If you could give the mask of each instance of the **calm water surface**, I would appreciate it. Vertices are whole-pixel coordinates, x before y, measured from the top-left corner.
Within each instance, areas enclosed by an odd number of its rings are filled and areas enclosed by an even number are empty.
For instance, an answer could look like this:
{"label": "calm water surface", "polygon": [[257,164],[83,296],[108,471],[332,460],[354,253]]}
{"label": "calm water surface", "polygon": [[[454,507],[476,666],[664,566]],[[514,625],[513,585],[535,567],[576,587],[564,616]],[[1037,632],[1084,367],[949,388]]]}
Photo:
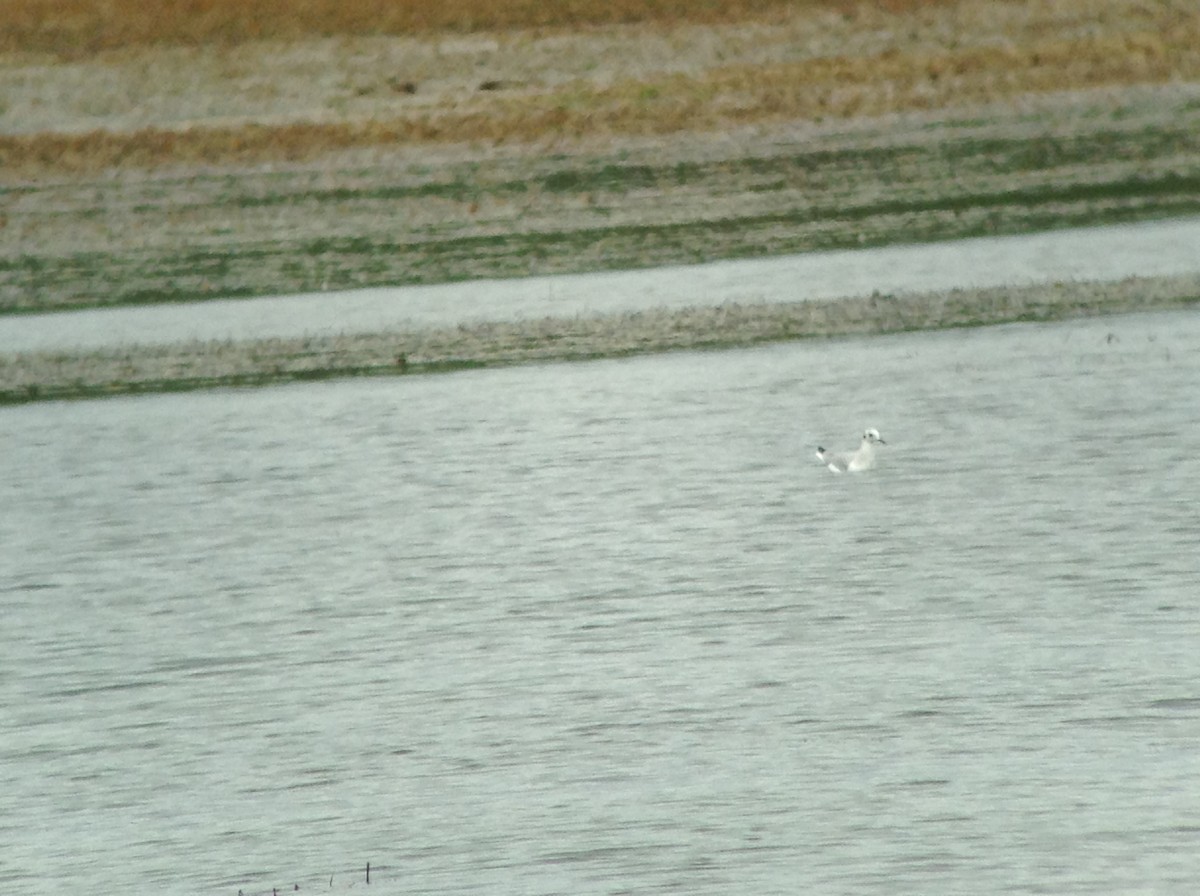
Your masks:
{"label": "calm water surface", "polygon": [[[1192,893],[1200,875],[1200,459],[1200,314],[1174,313],[446,375],[6,408],[0,414],[0,600],[4,622],[0,675],[0,881],[5,893],[260,893],[358,888],[370,860],[373,892],[473,894],[729,894]],[[879,468],[861,476],[831,476],[811,456],[816,444],[849,449],[867,424],[888,439]]]}

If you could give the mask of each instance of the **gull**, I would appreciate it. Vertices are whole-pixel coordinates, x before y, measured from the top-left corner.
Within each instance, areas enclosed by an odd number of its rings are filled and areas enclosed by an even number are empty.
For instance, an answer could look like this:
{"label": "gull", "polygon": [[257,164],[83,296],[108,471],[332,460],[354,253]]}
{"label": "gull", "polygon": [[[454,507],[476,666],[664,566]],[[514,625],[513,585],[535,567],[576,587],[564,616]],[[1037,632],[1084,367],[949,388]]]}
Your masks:
{"label": "gull", "polygon": [[874,444],[886,444],[876,429],[870,428],[863,433],[861,444],[857,450],[847,453],[835,453],[826,451],[823,447],[818,447],[816,455],[833,473],[857,472],[869,469],[875,464]]}

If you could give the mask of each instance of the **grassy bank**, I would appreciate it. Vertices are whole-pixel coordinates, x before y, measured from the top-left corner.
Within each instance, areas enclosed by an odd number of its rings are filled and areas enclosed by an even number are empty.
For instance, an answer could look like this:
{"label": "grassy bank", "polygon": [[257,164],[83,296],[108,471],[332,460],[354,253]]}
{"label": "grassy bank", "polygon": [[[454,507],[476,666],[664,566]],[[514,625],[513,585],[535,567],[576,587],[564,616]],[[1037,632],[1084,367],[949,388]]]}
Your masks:
{"label": "grassy bank", "polygon": [[791,340],[1062,319],[1078,315],[1192,307],[1200,303],[1200,276],[1132,280],[1115,283],[1076,283],[896,296],[881,295],[832,301],[724,306],[481,324],[407,332],[141,347],[78,353],[33,353],[0,359],[0,404],[316,380],[340,377],[408,375],[490,366],[582,360],[671,351],[740,347]]}
{"label": "grassy bank", "polygon": [[[431,3],[425,0],[267,0],[249,4],[238,0],[207,0],[202,4],[167,3],[150,10],[139,0],[6,0],[4,23],[0,24],[0,52],[35,51],[71,58],[134,46],[237,44],[260,39],[295,40],[318,35],[400,35],[535,28],[573,29],[616,24],[651,24],[684,21],[716,23],[766,17],[788,7],[831,8],[850,11],[867,3],[818,0],[713,0],[698,4],[689,0],[559,0],[456,0],[452,3]],[[889,0],[883,5],[896,9],[935,5],[938,0]]]}
{"label": "grassy bank", "polygon": [[169,4],[151,15],[129,0],[12,0],[0,31],[0,314],[624,267],[1030,230],[1194,213],[1200,206],[1200,13],[1185,0],[1062,0],[1051,5],[1031,0],[711,2],[511,4],[472,0],[452,4],[345,2]]}
{"label": "grassy bank", "polygon": [[347,148],[470,142],[531,142],[568,137],[607,135],[663,135],[695,130],[711,131],[751,123],[857,117],[994,102],[1026,94],[1200,79],[1200,16],[1199,12],[1159,32],[1140,31],[1029,38],[1025,44],[918,47],[904,53],[889,47],[864,56],[820,56],[783,61],[752,59],[682,71],[666,68],[599,80],[564,71],[565,77],[534,84],[529,78],[491,78],[486,67],[471,92],[451,91],[431,102],[403,102],[404,95],[421,91],[418,81],[358,80],[352,90],[361,98],[378,92],[391,101],[371,105],[369,118],[353,114],[343,97],[346,114],[273,122],[190,121],[183,127],[151,126],[0,135],[0,162],[8,172],[94,173],[119,166],[149,168],[177,165],[244,165],[278,161],[308,161]]}
{"label": "grassy bank", "polygon": [[459,158],[396,159],[371,165],[350,155],[334,165],[199,171],[147,177],[139,173],[75,181],[30,182],[7,190],[7,221],[0,242],[0,313],[161,302],[648,266],[1131,221],[1200,212],[1200,93],[1173,88],[1054,97],[1022,109],[993,108],[983,117],[923,114],[829,125],[623,143],[607,151],[517,152]]}

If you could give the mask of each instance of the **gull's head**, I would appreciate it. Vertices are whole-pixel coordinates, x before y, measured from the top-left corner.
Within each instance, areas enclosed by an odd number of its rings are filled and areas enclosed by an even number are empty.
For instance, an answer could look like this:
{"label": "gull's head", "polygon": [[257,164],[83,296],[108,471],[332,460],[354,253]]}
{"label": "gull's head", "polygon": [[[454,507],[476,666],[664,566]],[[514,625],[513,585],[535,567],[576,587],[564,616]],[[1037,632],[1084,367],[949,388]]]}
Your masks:
{"label": "gull's head", "polygon": [[878,430],[873,428],[868,428],[863,435],[863,441],[867,443],[873,443],[886,444],[883,439],[882,439]]}

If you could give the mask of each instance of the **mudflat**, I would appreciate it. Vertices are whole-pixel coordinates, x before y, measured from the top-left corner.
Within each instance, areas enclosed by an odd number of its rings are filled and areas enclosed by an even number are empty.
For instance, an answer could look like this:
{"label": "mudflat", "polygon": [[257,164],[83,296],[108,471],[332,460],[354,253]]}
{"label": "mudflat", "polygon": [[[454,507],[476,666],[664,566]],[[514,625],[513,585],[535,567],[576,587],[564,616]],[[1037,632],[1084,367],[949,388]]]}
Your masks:
{"label": "mudflat", "polygon": [[[1185,0],[862,2],[515,4],[467,0],[448,12],[415,3],[323,2],[244,4],[215,0],[201,14],[148,17],[132,2],[13,0],[0,45],[0,314],[643,266],[1158,218],[1200,212],[1200,9]],[[722,322],[714,320],[710,342],[720,343]]]}

